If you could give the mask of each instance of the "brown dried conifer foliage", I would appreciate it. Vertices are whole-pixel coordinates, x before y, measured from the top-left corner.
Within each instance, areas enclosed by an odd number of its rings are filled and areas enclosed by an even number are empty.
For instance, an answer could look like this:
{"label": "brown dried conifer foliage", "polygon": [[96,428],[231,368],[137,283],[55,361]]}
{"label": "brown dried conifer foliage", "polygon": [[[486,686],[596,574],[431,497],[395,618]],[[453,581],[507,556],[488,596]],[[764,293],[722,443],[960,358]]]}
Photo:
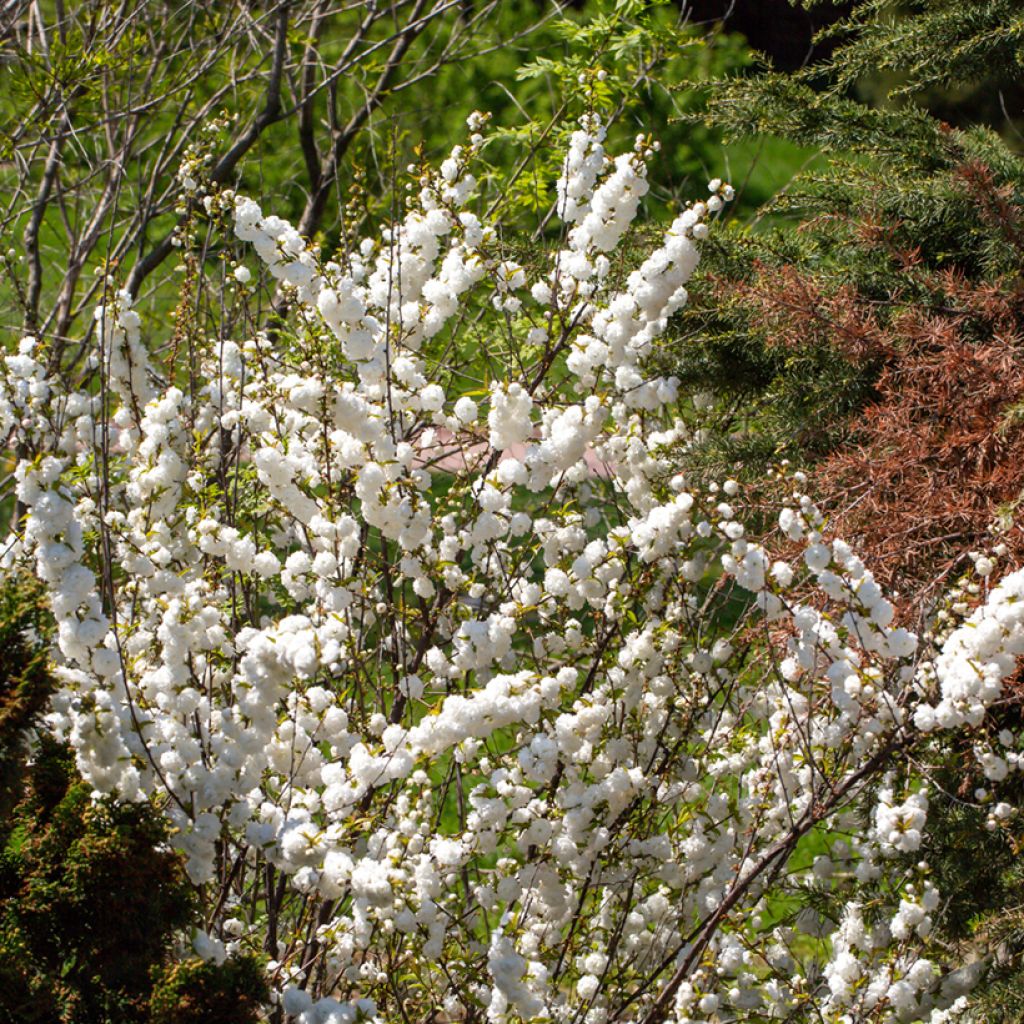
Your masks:
{"label": "brown dried conifer foliage", "polygon": [[[848,420],[848,441],[834,449],[814,470],[811,492],[822,497],[834,532],[856,544],[879,580],[900,593],[903,614],[917,612],[965,567],[963,552],[1005,542],[1010,552],[1002,567],[1024,565],[1024,533],[1018,525],[1002,532],[1000,525],[1024,500],[1024,278],[1019,274],[990,281],[973,280],[961,269],[928,268],[915,250],[895,249],[896,232],[869,216],[847,226],[860,244],[874,249],[897,270],[889,300],[866,297],[855,288],[795,266],[758,266],[752,282],[719,285],[749,305],[773,346],[794,350],[824,344],[850,365],[875,367],[875,398]],[[1024,212],[1008,191],[997,189],[984,165],[971,164],[958,169],[965,188],[976,195],[982,218],[1020,252],[1024,268]]]}

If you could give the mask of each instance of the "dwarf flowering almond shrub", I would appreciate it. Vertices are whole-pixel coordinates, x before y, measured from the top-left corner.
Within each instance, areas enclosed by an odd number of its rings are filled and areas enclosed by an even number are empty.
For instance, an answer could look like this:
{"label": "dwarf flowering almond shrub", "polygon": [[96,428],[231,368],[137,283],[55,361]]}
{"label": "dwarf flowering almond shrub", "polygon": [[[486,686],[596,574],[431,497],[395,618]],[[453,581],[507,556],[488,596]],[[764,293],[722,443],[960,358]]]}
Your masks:
{"label": "dwarf flowering almond shrub", "polygon": [[[204,906],[204,927],[191,936],[196,955],[215,964],[261,949],[269,955],[270,1019],[313,1024],[381,1020],[610,1022],[814,1020],[944,1022],[960,1015],[976,970],[928,939],[943,902],[920,855],[936,790],[927,769],[946,744],[968,742],[994,788],[1021,766],[1016,733],[990,727],[1024,644],[1024,573],[1007,576],[933,637],[893,626],[893,607],[853,548],[835,536],[795,476],[792,504],[778,511],[779,539],[799,554],[785,562],[747,532],[736,482],[693,489],[670,457],[683,429],[678,383],[648,368],[670,317],[683,306],[709,220],[733,195],[721,182],[677,216],[656,248],[634,264],[624,253],[655,149],[648,138],[612,158],[595,114],[572,132],[551,203],[560,239],[530,267],[510,259],[501,224],[477,206],[474,171],[487,119],[474,114],[467,143],[417,179],[402,213],[386,230],[327,256],[251,199],[204,184],[202,159],[191,159],[182,178],[210,223],[179,236],[187,275],[173,340],[160,354],[126,293],[109,288],[97,315],[96,384],[75,389],[47,377],[42,347],[31,337],[5,362],[3,427],[21,450],[18,497],[25,510],[7,558],[31,562],[50,593],[60,685],[46,722],[74,748],[78,770],[99,795],[161,806]],[[218,290],[204,282],[197,236],[231,231],[248,255]],[[213,333],[195,312],[224,301],[230,285],[254,315],[243,334]],[[256,264],[275,291],[271,315],[258,322]],[[1015,810],[999,803],[991,827],[1009,829]]]}

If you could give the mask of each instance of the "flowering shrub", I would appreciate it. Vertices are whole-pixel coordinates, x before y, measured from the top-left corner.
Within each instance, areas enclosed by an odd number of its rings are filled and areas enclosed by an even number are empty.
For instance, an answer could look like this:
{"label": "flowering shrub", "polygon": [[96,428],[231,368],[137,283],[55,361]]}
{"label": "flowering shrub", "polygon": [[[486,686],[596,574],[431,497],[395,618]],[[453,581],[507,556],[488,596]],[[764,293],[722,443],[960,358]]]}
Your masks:
{"label": "flowering shrub", "polygon": [[[571,136],[553,199],[563,242],[529,268],[509,257],[500,224],[474,209],[474,167],[487,119],[473,115],[468,143],[418,179],[401,220],[327,260],[290,225],[245,197],[204,184],[202,159],[191,157],[181,178],[215,225],[228,224],[275,286],[277,318],[241,337],[211,336],[199,315],[196,231],[179,235],[188,274],[173,341],[163,358],[148,350],[130,295],[110,288],[97,314],[96,386],[73,390],[49,378],[35,338],[7,358],[2,423],[25,454],[17,470],[24,517],[9,559],[32,559],[51,596],[61,690],[47,719],[97,793],[161,804],[207,910],[194,952],[214,964],[259,947],[267,950],[275,1019],[321,1024],[361,1019],[616,1022],[760,1020],[947,1021],[959,1014],[974,974],[928,943],[941,898],[920,855],[934,794],[922,764],[951,737],[969,736],[993,785],[1020,766],[1013,732],[989,733],[988,715],[1024,646],[1020,573],[1004,579],[967,621],[923,639],[893,624],[893,606],[851,546],[834,537],[800,480],[777,528],[799,557],[783,562],[744,525],[736,482],[691,490],[671,455],[683,432],[678,381],[652,374],[648,360],[686,293],[710,219],[733,195],[720,181],[672,222],[660,244],[634,267],[622,250],[645,193],[650,140],[609,159],[600,120],[589,114]],[[254,271],[240,264],[223,288],[254,299]],[[1005,828],[1015,812],[998,804],[991,823]]]}

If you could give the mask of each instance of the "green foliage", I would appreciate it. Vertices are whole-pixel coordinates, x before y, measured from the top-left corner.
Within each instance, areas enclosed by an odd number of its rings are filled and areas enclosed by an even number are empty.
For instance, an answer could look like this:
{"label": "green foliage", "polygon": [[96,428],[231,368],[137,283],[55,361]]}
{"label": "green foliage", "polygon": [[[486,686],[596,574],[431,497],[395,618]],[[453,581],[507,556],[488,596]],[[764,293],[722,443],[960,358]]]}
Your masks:
{"label": "green foliage", "polygon": [[258,1019],[259,1010],[268,998],[267,984],[261,966],[251,957],[229,959],[220,966],[193,958],[178,962],[167,969],[154,988],[150,1005],[150,1024],[250,1024]]}
{"label": "green foliage", "polygon": [[109,802],[93,803],[88,786],[78,780],[66,749],[44,738],[31,766],[27,796],[16,812],[4,856],[4,907],[0,924],[0,939],[6,954],[0,958],[6,964],[0,1009],[6,1021],[25,1020],[26,1007],[37,1007],[41,1018],[78,1023],[143,1020],[152,964],[161,960],[172,932],[189,924],[193,911],[192,894],[178,857],[165,846],[166,833],[161,821],[148,805],[116,805]]}
{"label": "green foliage", "polygon": [[[959,759],[938,773],[935,782],[950,798],[934,803],[929,818],[929,840],[923,852],[944,897],[942,939],[958,948],[965,963],[976,963],[976,970],[985,969],[983,983],[972,995],[974,1019],[989,1024],[1015,1024],[1024,1018],[1024,902],[1021,898],[1024,875],[1019,828],[1006,822],[994,830],[985,827],[990,807],[974,802],[974,787],[991,786],[978,774],[965,776]],[[1024,799],[1024,785],[1014,776],[999,786],[999,798],[1016,803]]]}
{"label": "green foliage", "polygon": [[175,854],[157,848],[166,838],[161,824],[149,807],[92,803],[87,785],[73,783],[56,808],[34,808],[47,826],[42,829],[27,827],[19,854],[23,883],[11,916],[32,958],[48,976],[61,975],[64,985],[79,990],[83,1017],[101,1016],[108,999],[147,989],[150,963],[160,957],[170,932],[186,925],[191,914],[191,892]]}
{"label": "green foliage", "polygon": [[828,31],[847,40],[828,69],[838,87],[850,86],[867,73],[892,72],[903,80],[890,91],[893,97],[909,96],[935,85],[949,86],[1019,79],[1024,72],[1024,11],[1017,0],[975,0],[967,4],[953,0],[868,0],[856,7],[850,17]]}

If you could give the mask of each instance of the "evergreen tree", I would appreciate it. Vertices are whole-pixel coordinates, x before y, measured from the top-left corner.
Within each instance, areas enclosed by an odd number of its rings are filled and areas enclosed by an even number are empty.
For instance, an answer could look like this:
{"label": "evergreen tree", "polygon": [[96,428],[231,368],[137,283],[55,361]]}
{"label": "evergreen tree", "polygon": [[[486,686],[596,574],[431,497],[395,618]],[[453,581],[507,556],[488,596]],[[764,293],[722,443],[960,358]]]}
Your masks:
{"label": "evergreen tree", "polygon": [[[758,73],[715,83],[708,93],[707,121],[731,139],[769,135],[804,146],[823,155],[752,220],[710,240],[694,302],[681,316],[666,358],[697,396],[688,458],[695,472],[759,475],[775,460],[790,459],[815,476],[813,487],[830,496],[833,526],[858,541],[874,573],[904,592],[903,615],[925,630],[935,622],[936,598],[965,567],[953,550],[995,547],[1010,565],[1024,561],[1024,538],[1013,517],[1021,501],[1024,450],[1024,161],[1012,123],[1003,138],[992,123],[950,125],[939,115],[949,97],[1024,87],[1024,11],[1016,0],[982,0],[966,5],[948,0],[864,0],[830,32],[837,44],[831,57],[800,71],[781,74],[762,64]],[[926,857],[943,893],[949,894],[942,935],[984,977],[973,998],[972,1019],[997,1024],[1024,1019],[1024,935],[1018,829],[995,823],[985,782],[967,750],[952,756],[933,782],[947,798],[932,805],[936,831]],[[1004,707],[1006,728],[1020,730],[1022,713],[1019,686]],[[967,584],[953,595],[971,603],[979,588]]]}
{"label": "evergreen tree", "polygon": [[[788,458],[815,466],[819,491],[830,494],[835,525],[861,540],[886,581],[927,601],[937,584],[960,571],[952,550],[993,543],[1021,499],[1018,464],[1024,454],[1021,271],[1024,248],[1024,161],[1014,143],[984,124],[954,129],[921,105],[929,88],[1024,82],[1024,14],[1009,0],[987,0],[964,8],[947,0],[869,0],[831,30],[839,42],[831,59],[794,73],[761,72],[714,83],[705,117],[730,138],[773,135],[822,153],[813,170],[797,178],[752,221],[713,238],[702,270],[709,280],[682,318],[667,357],[692,391],[715,396],[713,407],[700,412],[693,455],[699,465],[758,473],[772,460]],[[898,69],[879,106],[856,98],[857,84]],[[1024,550],[1018,530],[1000,538],[1018,561]]]}

